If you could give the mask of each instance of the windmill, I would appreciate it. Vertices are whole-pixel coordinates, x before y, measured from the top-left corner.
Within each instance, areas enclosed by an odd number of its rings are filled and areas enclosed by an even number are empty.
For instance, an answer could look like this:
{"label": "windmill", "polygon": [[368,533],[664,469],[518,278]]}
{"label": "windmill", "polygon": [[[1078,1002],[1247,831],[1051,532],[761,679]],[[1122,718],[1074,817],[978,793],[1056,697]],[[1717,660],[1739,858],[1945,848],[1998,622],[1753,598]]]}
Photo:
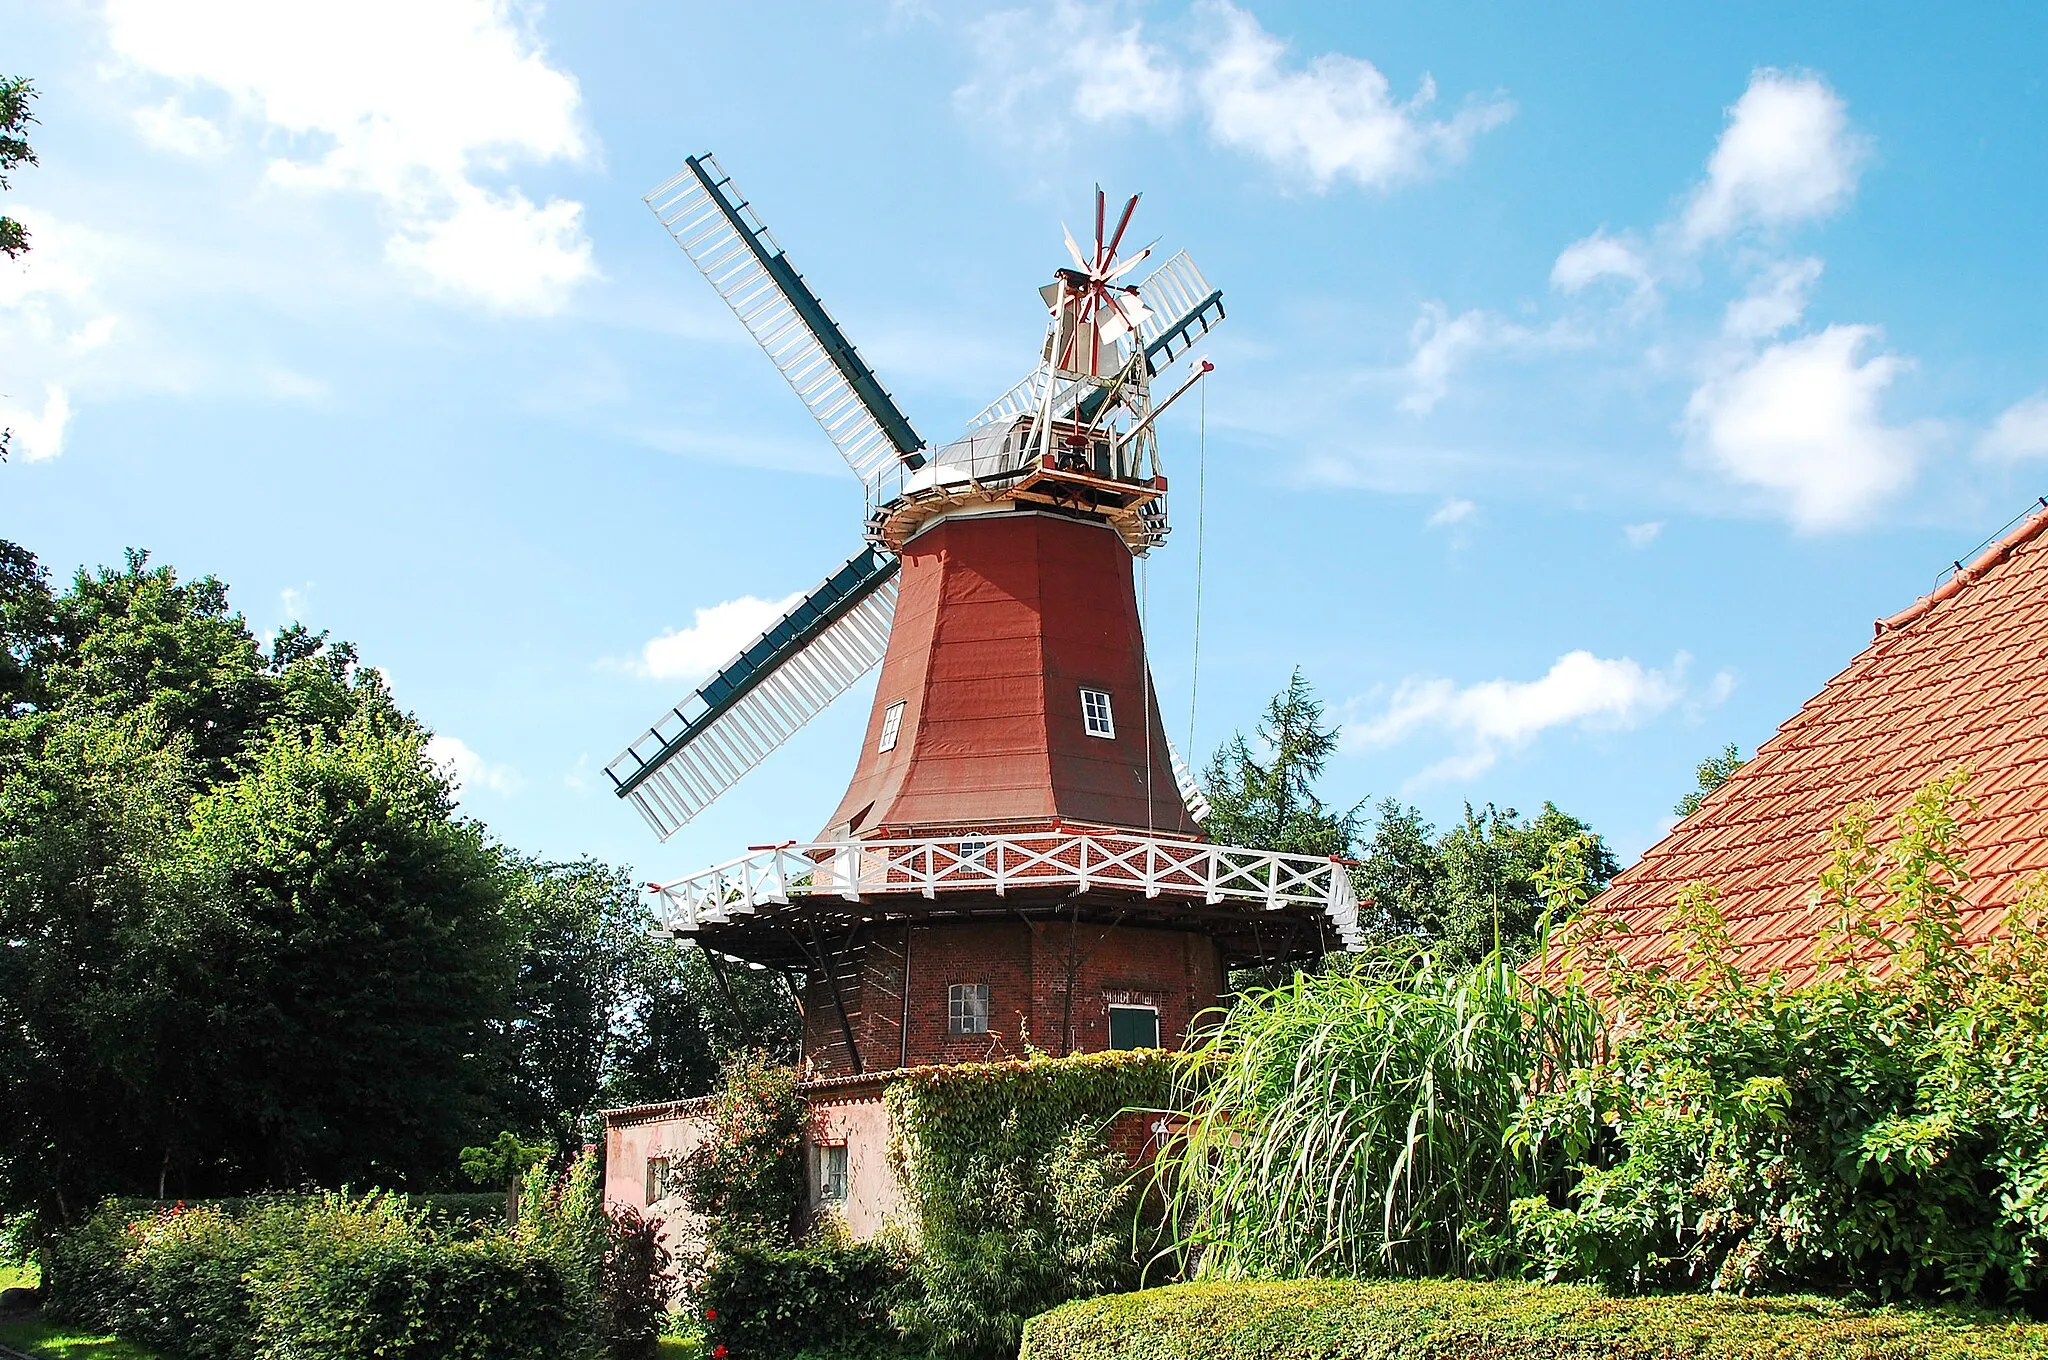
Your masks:
{"label": "windmill", "polygon": [[[1181,1031],[1221,993],[1225,961],[1299,957],[1358,940],[1356,899],[1345,866],[1329,859],[1210,845],[1200,833],[1205,800],[1165,736],[1146,660],[1131,567],[1170,532],[1156,420],[1213,368],[1181,361],[1224,317],[1222,300],[1183,251],[1138,276],[1153,247],[1123,253],[1137,196],[1114,216],[1098,187],[1090,242],[1065,241],[1069,259],[1040,291],[1047,329],[1035,365],[951,441],[934,447],[917,432],[714,158],[704,154],[645,199],[786,378],[865,487],[861,548],[606,767],[615,787],[665,840],[879,663],[882,669],[861,753],[847,791],[817,842],[783,842],[661,888],[664,928],[721,955],[804,974],[808,1054],[821,1069],[860,1073],[891,1049],[901,1064],[962,1057],[1003,1011],[990,990],[1007,991],[1020,1026],[1056,1031],[1061,1050]],[[997,985],[986,978],[1054,967],[1039,936],[1054,919],[1070,928],[1057,1016],[1036,982]],[[920,994],[910,961],[918,941],[979,978]],[[1125,970],[1122,988],[1091,994],[1082,923]],[[916,1015],[935,1005],[944,1039],[925,1043]]]}
{"label": "windmill", "polygon": [[[1067,237],[1073,264],[1042,290],[1050,316],[1044,353],[1028,375],[977,415],[960,438],[936,450],[926,444],[711,154],[687,158],[684,170],[645,197],[650,207],[787,379],[867,491],[866,544],[700,687],[668,711],[606,767],[614,786],[665,840],[873,668],[883,657],[896,600],[897,553],[906,539],[947,509],[1000,492],[1044,503],[1087,505],[1109,517],[1136,555],[1163,541],[1168,530],[1150,398],[1151,384],[1224,316],[1220,292],[1209,287],[1183,252],[1133,286],[1119,282],[1150,250],[1120,261],[1116,255],[1138,200],[1132,196],[1106,240],[1103,194],[1097,189],[1094,247],[1089,254]],[[1134,476],[1147,467],[1151,485]]]}

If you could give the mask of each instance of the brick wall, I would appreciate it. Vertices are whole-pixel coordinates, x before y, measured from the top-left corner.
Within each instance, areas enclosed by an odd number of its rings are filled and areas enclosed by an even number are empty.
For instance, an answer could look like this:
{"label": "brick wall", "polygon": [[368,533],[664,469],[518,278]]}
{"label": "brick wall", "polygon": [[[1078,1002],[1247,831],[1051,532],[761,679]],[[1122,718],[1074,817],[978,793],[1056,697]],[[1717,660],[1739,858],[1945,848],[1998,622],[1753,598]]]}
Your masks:
{"label": "brick wall", "polygon": [[[1022,1054],[1027,1043],[1046,1052],[1098,1051],[1110,1047],[1108,1007],[1125,1005],[1157,1008],[1161,1045],[1180,1047],[1195,1016],[1217,1003],[1225,980],[1219,954],[1209,937],[1191,932],[1096,924],[1016,920],[986,923],[956,922],[884,930],[864,950],[857,977],[842,983],[842,998],[868,1071],[909,1065],[983,1061]],[[818,1076],[844,1075],[853,1071],[829,984],[820,980],[806,996],[805,1053]],[[989,1034],[949,1035],[949,986],[976,982],[989,987]],[[903,981],[906,946],[909,978],[908,1041],[905,1045]]]}

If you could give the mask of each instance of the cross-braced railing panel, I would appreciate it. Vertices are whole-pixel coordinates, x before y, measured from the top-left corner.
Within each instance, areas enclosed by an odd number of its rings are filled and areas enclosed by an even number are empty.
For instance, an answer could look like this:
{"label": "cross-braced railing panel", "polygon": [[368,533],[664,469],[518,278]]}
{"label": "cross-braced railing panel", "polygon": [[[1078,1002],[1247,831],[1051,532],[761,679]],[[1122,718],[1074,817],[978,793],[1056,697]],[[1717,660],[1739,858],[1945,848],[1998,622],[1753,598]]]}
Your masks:
{"label": "cross-braced railing panel", "polygon": [[761,850],[660,887],[663,929],[680,935],[808,896],[858,902],[870,897],[918,895],[935,901],[945,895],[1053,888],[1139,891],[1148,896],[1256,906],[1272,912],[1298,906],[1320,909],[1348,949],[1359,945],[1358,902],[1346,864],[1335,859],[1118,833],[1049,833],[793,844]]}

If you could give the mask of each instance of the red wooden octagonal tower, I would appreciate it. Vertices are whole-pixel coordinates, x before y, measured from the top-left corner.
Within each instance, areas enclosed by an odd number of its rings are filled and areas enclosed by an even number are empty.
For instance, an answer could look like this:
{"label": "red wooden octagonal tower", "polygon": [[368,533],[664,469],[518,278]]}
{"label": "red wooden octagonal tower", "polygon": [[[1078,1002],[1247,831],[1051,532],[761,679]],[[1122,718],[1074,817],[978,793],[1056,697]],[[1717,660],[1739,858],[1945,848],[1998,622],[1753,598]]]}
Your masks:
{"label": "red wooden octagonal tower", "polygon": [[609,766],[615,786],[665,838],[879,661],[881,673],[861,752],[845,794],[816,841],[771,846],[661,887],[663,928],[723,958],[789,971],[805,1001],[805,1057],[820,1076],[990,1057],[1032,1046],[1052,1052],[1179,1044],[1236,963],[1312,955],[1356,941],[1357,912],[1348,873],[1335,861],[1214,845],[1201,835],[1202,799],[1164,735],[1146,661],[1131,560],[1163,542],[1169,528],[1155,417],[1210,370],[1203,361],[1156,405],[1152,385],[1224,316],[1220,297],[1180,253],[1132,285],[1123,281],[1151,252],[1118,258],[1136,199],[1110,224],[1098,190],[1093,244],[1041,290],[1049,324],[1037,366],[950,443],[934,448],[918,436],[717,164],[704,155],[648,198],[663,222],[769,353],[868,488],[865,547]]}

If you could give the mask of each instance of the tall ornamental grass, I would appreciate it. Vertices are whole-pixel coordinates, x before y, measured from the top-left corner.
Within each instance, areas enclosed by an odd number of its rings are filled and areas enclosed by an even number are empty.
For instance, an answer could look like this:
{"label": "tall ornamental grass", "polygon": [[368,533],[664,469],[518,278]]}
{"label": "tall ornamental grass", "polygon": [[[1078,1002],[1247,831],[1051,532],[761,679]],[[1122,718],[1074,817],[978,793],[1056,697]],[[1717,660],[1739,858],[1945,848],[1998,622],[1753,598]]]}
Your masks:
{"label": "tall ornamental grass", "polygon": [[1597,1006],[1577,987],[1552,990],[1524,978],[1498,950],[1475,968],[1446,971],[1424,955],[1413,972],[1399,977],[1346,973],[1307,976],[1244,995],[1183,1069],[1177,1108],[1191,1112],[1157,1165],[1182,1266],[1203,1277],[1484,1275],[1512,1267],[1510,1205],[1558,1186],[1568,1165],[1558,1137],[1515,1137],[1535,1092],[1602,1058],[1603,1027]]}

